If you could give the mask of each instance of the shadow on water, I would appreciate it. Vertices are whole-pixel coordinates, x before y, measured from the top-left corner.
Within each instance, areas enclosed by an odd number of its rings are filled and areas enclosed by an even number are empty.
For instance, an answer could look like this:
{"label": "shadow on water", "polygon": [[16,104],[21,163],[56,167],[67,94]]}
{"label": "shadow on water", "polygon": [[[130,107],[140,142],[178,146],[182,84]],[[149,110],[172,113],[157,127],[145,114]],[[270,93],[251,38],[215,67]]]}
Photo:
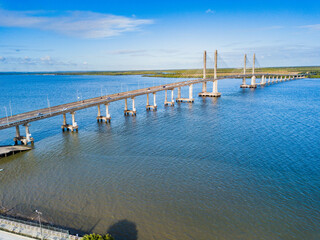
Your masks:
{"label": "shadow on water", "polygon": [[114,224],[109,227],[107,231],[112,236],[116,239],[114,240],[137,240],[138,238],[138,231],[135,223],[125,219],[123,220],[121,220]]}

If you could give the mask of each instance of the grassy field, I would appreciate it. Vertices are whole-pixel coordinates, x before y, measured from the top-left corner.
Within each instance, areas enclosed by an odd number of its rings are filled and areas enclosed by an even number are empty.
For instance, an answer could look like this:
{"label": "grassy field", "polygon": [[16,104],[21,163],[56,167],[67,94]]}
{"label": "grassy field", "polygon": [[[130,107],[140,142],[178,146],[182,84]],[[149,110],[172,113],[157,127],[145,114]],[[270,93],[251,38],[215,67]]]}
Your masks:
{"label": "grassy field", "polygon": [[[182,69],[180,70],[158,70],[124,71],[105,71],[69,72],[44,72],[22,73],[0,73],[1,74],[29,74],[52,75],[109,75],[113,76],[120,75],[142,75],[146,77],[153,77],[176,78],[200,78],[203,76],[202,69]],[[313,66],[315,67],[284,67],[262,68],[256,68],[255,71],[257,73],[264,73],[287,74],[291,74],[306,73],[310,74],[310,78],[320,78],[320,67]],[[229,68],[219,68],[217,74],[218,76],[227,75],[232,75],[239,74],[243,73],[243,69]],[[207,69],[207,77],[213,77],[213,69]],[[251,73],[252,69],[247,69],[247,73]]]}

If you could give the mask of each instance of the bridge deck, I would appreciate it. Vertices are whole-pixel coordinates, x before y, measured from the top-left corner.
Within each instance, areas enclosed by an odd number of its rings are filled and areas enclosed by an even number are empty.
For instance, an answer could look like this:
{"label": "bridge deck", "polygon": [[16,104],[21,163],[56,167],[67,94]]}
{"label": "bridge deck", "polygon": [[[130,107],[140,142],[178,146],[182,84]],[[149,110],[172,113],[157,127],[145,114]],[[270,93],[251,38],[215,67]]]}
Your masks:
{"label": "bridge deck", "polygon": [[[171,89],[191,85],[189,84],[194,84],[211,81],[215,80],[212,78],[207,78],[205,79],[198,79],[167,84],[162,85],[148,88],[144,88],[130,91],[117,93],[88,99],[81,101],[73,102],[65,104],[54,106],[53,107],[40,109],[19,114],[8,117],[0,118],[0,130],[3,129],[12,127],[39,120],[52,117],[66,113],[68,113],[95,106],[125,99],[147,94]],[[254,76],[251,74],[240,74],[236,75],[219,76],[216,80],[228,79],[233,78],[248,78]],[[286,74],[277,74],[259,73],[255,76],[290,76],[290,75]],[[291,75],[292,77],[297,75]]]}

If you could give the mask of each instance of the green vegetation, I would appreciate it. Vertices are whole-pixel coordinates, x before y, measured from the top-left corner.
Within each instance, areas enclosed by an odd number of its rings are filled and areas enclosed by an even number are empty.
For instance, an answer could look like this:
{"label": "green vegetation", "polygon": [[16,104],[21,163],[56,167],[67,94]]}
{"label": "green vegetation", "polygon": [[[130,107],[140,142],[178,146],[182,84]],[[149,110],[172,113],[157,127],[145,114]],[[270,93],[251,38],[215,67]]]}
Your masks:
{"label": "green vegetation", "polygon": [[86,235],[81,239],[86,240],[114,240],[114,238],[109,234],[104,235],[102,236],[98,234],[93,233],[93,234]]}
{"label": "green vegetation", "polygon": [[[175,78],[201,78],[203,73],[203,69],[181,69],[179,70],[156,70],[124,71],[104,71],[72,72],[44,72],[22,73],[0,73],[1,74],[24,74],[47,75],[109,75],[113,76],[126,75],[141,75],[145,77],[152,77]],[[280,67],[260,68],[256,68],[255,71],[257,74],[262,73],[287,74],[292,74],[305,73],[310,74],[310,77],[315,78],[320,78],[320,67],[309,67]],[[239,68],[219,68],[217,72],[217,76],[226,75],[234,75],[243,73],[243,69]],[[213,77],[213,69],[207,69],[207,77]],[[251,73],[251,69],[247,69],[247,73]]]}

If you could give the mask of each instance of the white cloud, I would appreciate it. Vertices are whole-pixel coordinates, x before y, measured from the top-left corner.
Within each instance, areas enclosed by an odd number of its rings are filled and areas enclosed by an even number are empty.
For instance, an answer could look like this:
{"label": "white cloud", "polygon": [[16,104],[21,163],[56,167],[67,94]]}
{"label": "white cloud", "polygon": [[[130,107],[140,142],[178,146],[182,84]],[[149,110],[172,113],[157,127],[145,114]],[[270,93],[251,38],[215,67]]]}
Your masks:
{"label": "white cloud", "polygon": [[42,57],[41,60],[41,61],[46,62],[50,62],[51,61],[51,57],[49,56],[44,56],[46,57]]}
{"label": "white cloud", "polygon": [[308,25],[300,26],[300,28],[304,28],[312,30],[320,30],[320,24],[316,24],[312,25]]}
{"label": "white cloud", "polygon": [[134,50],[125,49],[121,50],[112,51],[109,53],[116,55],[121,55],[134,54],[141,53],[145,53],[148,51],[146,50]]}
{"label": "white cloud", "polygon": [[51,58],[50,56],[47,56],[39,58],[31,58],[27,56],[23,57],[1,57],[0,55],[0,61],[4,62],[5,64],[22,65],[34,65],[49,66],[47,65],[54,66],[75,66],[79,64],[73,62],[67,61],[63,61]]}
{"label": "white cloud", "polygon": [[32,28],[44,30],[50,30],[74,37],[89,38],[104,38],[118,35],[124,32],[137,31],[140,26],[153,23],[153,20],[147,19],[138,19],[134,17],[129,17],[98,13],[86,11],[72,11],[66,12],[61,16],[43,16],[43,12],[11,11],[0,9],[0,27],[11,27]]}
{"label": "white cloud", "polygon": [[214,14],[216,12],[214,10],[208,9],[205,11],[207,14]]}
{"label": "white cloud", "polygon": [[86,65],[89,64],[85,61],[84,60],[83,65]]}

